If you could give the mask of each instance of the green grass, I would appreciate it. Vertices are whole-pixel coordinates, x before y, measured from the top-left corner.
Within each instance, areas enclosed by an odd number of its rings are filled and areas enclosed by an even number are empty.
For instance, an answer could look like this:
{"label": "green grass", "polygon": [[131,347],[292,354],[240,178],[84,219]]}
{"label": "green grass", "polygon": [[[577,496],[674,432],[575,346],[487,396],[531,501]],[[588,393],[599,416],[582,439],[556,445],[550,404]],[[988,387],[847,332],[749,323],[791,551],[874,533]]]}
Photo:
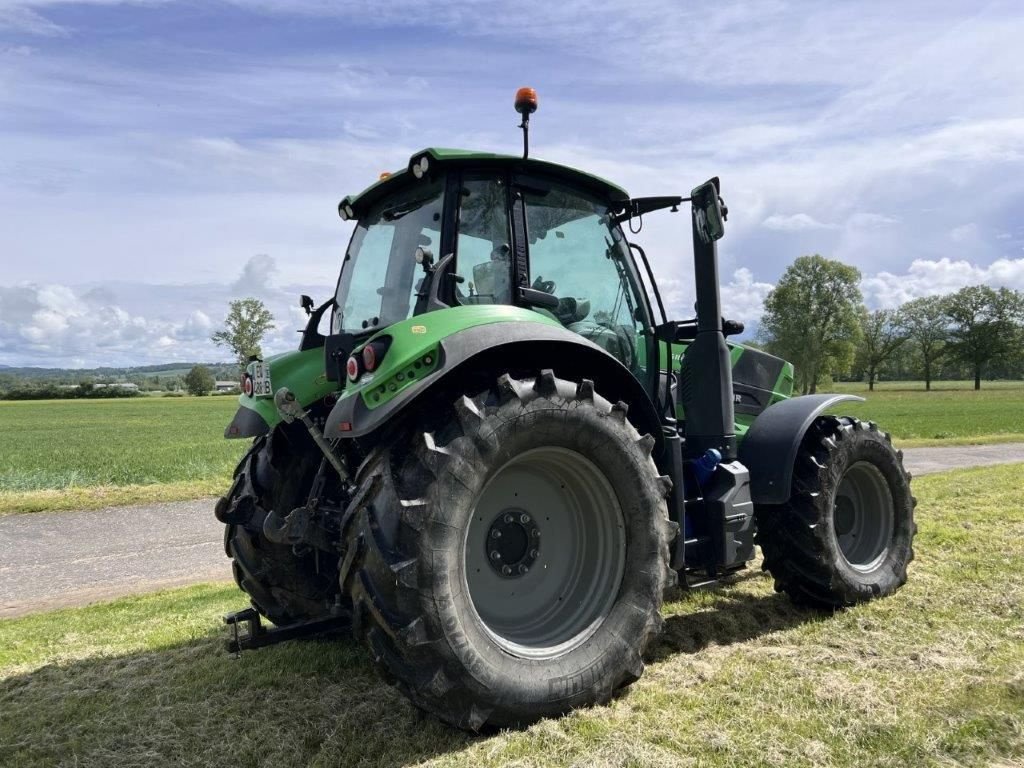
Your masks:
{"label": "green grass", "polygon": [[[0,402],[0,513],[100,507],[109,505],[187,499],[220,493],[228,484],[231,471],[249,441],[225,441],[223,431],[237,405],[234,397],[202,398],[141,398],[125,400]],[[986,383],[981,393],[969,390],[970,382],[940,382],[935,392],[925,392],[917,382],[885,382],[872,394],[861,384],[839,384],[835,390],[865,395],[867,404],[842,404],[837,411],[875,420],[903,446],[1024,441],[1024,382]]]}
{"label": "green grass", "polygon": [[299,641],[231,658],[223,650],[219,615],[245,603],[233,586],[207,585],[89,607],[0,621],[0,764],[15,766],[90,765],[538,766],[675,765],[897,766],[1013,765],[1024,759],[1024,514],[1019,499],[1022,465],[952,472],[915,481],[920,529],[909,584],[894,597],[828,616],[796,608],[772,591],[770,579],[756,572],[716,591],[674,594],[666,606],[666,631],[650,652],[645,676],[612,704],[539,723],[525,730],[473,737],[421,718],[402,697],[377,679],[364,652],[349,641]]}
{"label": "green grass", "polygon": [[875,392],[869,392],[865,384],[837,384],[829,389],[833,391],[857,394],[868,399],[864,404],[841,403],[834,411],[873,420],[890,432],[902,447],[1024,441],[1024,382],[983,382],[983,389],[975,393],[972,382],[936,382],[932,392],[925,392],[921,382],[885,382],[877,385]]}
{"label": "green grass", "polygon": [[144,398],[121,400],[0,401],[0,512],[61,508],[202,496],[225,487],[232,469],[249,441],[226,441],[222,434],[238,404],[234,397]]}

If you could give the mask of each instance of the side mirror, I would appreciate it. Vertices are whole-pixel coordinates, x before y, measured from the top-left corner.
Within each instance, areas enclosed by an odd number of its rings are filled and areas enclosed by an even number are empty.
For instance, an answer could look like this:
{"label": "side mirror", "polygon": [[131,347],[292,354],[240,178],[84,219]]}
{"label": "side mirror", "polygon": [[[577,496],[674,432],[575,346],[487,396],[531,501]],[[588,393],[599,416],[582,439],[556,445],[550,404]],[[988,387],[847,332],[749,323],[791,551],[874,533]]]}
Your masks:
{"label": "side mirror", "polygon": [[691,195],[692,211],[697,232],[704,243],[711,243],[723,237],[727,210],[723,207],[719,193],[719,179],[715,177],[692,190]]}
{"label": "side mirror", "polygon": [[304,294],[300,296],[300,300],[299,304],[302,309],[306,312],[307,316],[311,315],[313,309],[315,305],[313,299],[309,296]]}

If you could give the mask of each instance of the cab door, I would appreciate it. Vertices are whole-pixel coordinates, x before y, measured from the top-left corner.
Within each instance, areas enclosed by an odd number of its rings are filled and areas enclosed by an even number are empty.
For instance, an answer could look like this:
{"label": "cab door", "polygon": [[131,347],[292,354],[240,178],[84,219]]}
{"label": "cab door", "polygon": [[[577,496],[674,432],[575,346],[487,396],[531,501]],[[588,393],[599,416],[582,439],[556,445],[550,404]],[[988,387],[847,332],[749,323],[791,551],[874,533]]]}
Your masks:
{"label": "cab door", "polygon": [[[593,342],[616,358],[638,378],[652,396],[658,374],[658,363],[652,330],[651,311],[627,242],[607,203],[586,191],[552,180],[522,176],[515,179],[512,216],[522,215],[522,222],[515,222],[515,233],[524,239],[527,272],[514,274],[516,284],[551,295],[556,301],[546,310],[568,329]],[[517,259],[513,259],[514,266],[520,267]]]}
{"label": "cab door", "polygon": [[512,241],[509,208],[508,184],[505,174],[468,172],[463,174],[460,184],[457,237],[456,242],[456,270],[462,281],[457,285],[455,300],[458,305],[477,304],[513,304],[512,265]]}

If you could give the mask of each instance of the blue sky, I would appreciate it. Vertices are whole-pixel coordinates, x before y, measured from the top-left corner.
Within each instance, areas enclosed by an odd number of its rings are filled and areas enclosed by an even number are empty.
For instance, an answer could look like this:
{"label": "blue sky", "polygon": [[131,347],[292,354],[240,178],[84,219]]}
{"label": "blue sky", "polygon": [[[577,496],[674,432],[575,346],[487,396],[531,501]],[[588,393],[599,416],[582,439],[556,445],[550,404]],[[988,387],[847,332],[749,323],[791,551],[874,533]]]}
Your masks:
{"label": "blue sky", "polygon": [[[350,229],[336,217],[336,203],[429,144],[516,152],[520,143],[511,98],[518,85],[534,85],[542,102],[531,131],[534,155],[591,169],[639,195],[680,193],[712,174],[721,175],[731,221],[722,249],[723,291],[728,314],[756,324],[765,294],[793,257],[814,251],[858,266],[867,302],[877,307],[978,282],[1024,289],[1024,3],[761,2],[684,4],[660,0],[628,4],[483,0],[471,3],[244,0],[213,2],[0,0],[0,364],[77,366],[227,358],[207,341],[231,297],[244,293],[264,297],[280,320],[268,348],[289,348],[302,319],[293,299],[300,291],[324,298],[332,289]],[[682,216],[651,216],[641,236],[677,314],[691,306],[688,221]]]}

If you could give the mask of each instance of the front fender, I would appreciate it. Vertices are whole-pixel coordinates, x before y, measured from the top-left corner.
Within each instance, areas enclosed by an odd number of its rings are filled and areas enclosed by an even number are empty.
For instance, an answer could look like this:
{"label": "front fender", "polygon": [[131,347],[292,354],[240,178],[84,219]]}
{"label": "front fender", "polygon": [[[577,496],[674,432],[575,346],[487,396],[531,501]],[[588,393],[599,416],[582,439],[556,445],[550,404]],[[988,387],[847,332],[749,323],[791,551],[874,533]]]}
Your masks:
{"label": "front fender", "polygon": [[763,411],[755,420],[740,445],[739,458],[750,472],[752,501],[757,504],[783,504],[790,498],[794,464],[805,433],[819,415],[836,403],[846,401],[864,401],[860,396],[836,394],[820,394],[797,397],[775,403]]}
{"label": "front fender", "polygon": [[[640,382],[616,359],[597,345],[557,324],[523,319],[489,323],[459,330],[441,339],[436,346],[436,366],[413,385],[407,385],[394,396],[372,407],[363,394],[356,392],[348,394],[335,405],[325,425],[325,435],[330,438],[365,436],[407,409],[427,392],[462,380],[462,375],[477,370],[553,369],[556,374],[566,377],[593,379],[597,391],[614,401],[620,399],[630,404],[630,418],[639,429],[650,432],[660,445],[662,435],[656,409]],[[373,387],[390,386],[375,379]]]}

